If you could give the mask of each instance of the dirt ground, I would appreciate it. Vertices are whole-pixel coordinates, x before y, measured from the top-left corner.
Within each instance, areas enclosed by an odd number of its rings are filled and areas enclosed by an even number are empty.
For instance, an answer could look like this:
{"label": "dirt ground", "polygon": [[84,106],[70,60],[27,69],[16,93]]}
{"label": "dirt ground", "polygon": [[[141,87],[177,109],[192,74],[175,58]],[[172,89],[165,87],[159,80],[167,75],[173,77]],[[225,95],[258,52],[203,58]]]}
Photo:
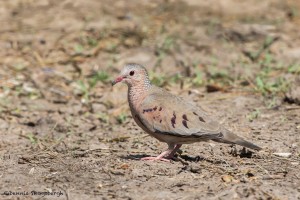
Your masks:
{"label": "dirt ground", "polygon": [[[0,199],[300,199],[300,87],[300,4],[298,0],[267,0],[261,1],[213,0],[209,1],[187,0],[180,1],[168,0],[143,1],[75,0],[1,0],[0,5],[0,194]],[[252,152],[241,147],[211,142],[183,145],[181,151],[172,163],[141,161],[141,157],[148,155],[156,156],[168,147],[144,133],[133,121],[127,103],[127,87],[121,84],[111,88],[110,80],[117,75],[124,64],[129,62],[141,63],[147,67],[153,82],[201,106],[229,129],[264,149],[259,152]],[[275,153],[287,153],[280,157]]]}

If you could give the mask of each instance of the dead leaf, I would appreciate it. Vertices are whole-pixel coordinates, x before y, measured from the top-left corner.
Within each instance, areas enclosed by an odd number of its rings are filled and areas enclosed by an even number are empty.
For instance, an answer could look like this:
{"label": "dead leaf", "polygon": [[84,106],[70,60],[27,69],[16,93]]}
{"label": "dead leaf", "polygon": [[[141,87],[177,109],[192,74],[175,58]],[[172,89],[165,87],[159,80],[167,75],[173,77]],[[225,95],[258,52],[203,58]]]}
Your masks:
{"label": "dead leaf", "polygon": [[123,163],[120,167],[120,169],[128,169],[129,168],[129,164],[127,163]]}
{"label": "dead leaf", "polygon": [[228,183],[233,182],[235,180],[234,177],[233,177],[230,175],[223,175],[221,178],[223,182]]}

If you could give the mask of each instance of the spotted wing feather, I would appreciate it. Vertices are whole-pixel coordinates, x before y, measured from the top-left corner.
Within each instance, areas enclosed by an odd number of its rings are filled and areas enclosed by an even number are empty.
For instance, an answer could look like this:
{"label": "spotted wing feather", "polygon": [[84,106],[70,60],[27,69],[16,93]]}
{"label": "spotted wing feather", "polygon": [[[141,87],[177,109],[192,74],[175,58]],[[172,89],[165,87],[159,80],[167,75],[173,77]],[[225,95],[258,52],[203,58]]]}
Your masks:
{"label": "spotted wing feather", "polygon": [[193,138],[202,137],[206,139],[212,139],[217,137],[221,132],[221,128],[219,124],[208,117],[202,109],[190,103],[185,101],[179,97],[171,94],[166,91],[161,89],[157,89],[157,90],[149,94],[144,100],[141,104],[140,108],[139,117],[142,122],[146,128],[153,132],[170,135],[178,137],[189,137]]}

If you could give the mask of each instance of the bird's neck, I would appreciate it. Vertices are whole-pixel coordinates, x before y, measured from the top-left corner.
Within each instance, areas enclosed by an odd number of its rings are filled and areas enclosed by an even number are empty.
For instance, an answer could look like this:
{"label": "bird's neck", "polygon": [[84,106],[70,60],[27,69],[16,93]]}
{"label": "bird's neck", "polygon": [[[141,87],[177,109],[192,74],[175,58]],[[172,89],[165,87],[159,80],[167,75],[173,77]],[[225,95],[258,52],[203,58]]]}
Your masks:
{"label": "bird's neck", "polygon": [[129,104],[131,108],[137,109],[142,102],[144,100],[152,86],[150,83],[150,81],[145,81],[139,84],[129,85],[128,86],[128,96]]}

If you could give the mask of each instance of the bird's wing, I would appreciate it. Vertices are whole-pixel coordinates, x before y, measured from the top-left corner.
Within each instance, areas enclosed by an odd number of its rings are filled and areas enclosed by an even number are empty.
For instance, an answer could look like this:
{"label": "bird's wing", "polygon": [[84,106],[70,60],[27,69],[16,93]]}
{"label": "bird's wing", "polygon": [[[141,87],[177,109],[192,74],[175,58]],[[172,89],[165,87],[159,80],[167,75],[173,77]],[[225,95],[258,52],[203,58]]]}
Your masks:
{"label": "bird's wing", "polygon": [[169,93],[163,89],[157,88],[148,95],[140,105],[138,115],[139,119],[147,129],[153,132],[158,133],[176,136],[177,137],[185,137],[196,138],[213,139],[220,136],[222,128],[219,123],[209,118],[200,107],[198,107],[176,96]]}

